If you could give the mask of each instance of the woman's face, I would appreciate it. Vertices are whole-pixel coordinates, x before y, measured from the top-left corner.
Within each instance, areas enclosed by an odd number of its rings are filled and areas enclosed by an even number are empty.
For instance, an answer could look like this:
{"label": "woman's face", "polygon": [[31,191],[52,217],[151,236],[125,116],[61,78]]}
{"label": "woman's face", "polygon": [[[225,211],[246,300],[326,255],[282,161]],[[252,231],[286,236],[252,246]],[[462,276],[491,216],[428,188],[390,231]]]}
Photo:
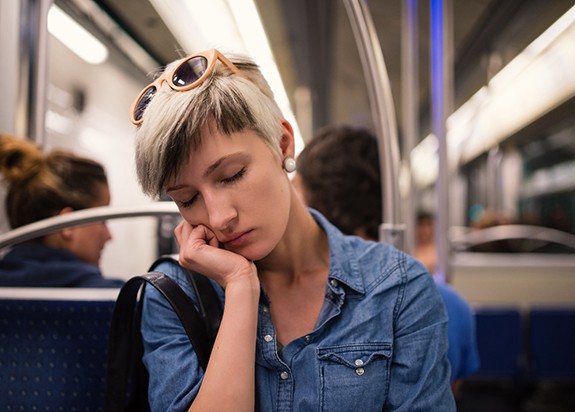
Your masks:
{"label": "woman's face", "polygon": [[250,260],[257,261],[268,255],[280,241],[286,229],[290,210],[290,185],[288,177],[282,168],[282,160],[254,131],[244,131],[226,135],[215,129],[205,126],[202,135],[202,145],[197,151],[192,152],[189,160],[176,177],[168,182],[166,192],[176,203],[184,219],[193,226],[203,225],[213,232],[222,246],[226,249],[238,253]]}
{"label": "woman's face", "polygon": [[[66,244],[66,249],[78,256],[83,261],[98,266],[104,246],[111,238],[111,234],[105,222],[100,222],[91,224],[75,227],[68,230],[69,236],[69,240]],[[97,192],[98,198],[92,207],[106,206],[110,204],[110,194],[109,187],[105,184],[97,184],[95,188]]]}

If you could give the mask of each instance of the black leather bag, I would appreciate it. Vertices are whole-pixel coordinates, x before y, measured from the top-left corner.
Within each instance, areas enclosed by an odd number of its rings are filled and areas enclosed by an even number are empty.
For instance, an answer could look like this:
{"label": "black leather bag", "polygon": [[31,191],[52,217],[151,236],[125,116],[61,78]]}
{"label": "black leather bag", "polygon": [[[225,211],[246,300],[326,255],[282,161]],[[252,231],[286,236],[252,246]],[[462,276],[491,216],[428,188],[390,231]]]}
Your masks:
{"label": "black leather bag", "polygon": [[155,261],[148,273],[131,278],[121,289],[115,305],[110,328],[108,347],[105,412],[143,412],[150,411],[148,400],[148,387],[149,375],[142,362],[143,345],[140,327],[143,302],[144,286],[147,282],[156,288],[169,302],[178,316],[198,356],[200,363],[205,371],[222,316],[222,309],[218,298],[209,280],[199,274],[187,270],[188,278],[198,298],[199,308],[195,307],[191,300],[175,282],[163,273],[152,270],[161,262],[168,261],[178,264],[174,258],[166,256]]}

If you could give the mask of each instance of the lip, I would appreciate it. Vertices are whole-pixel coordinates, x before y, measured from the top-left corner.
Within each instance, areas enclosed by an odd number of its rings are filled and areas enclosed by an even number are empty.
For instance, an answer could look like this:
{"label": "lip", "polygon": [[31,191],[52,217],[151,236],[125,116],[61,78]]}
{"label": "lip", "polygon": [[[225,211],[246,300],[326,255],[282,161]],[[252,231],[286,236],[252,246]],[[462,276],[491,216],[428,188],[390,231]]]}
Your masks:
{"label": "lip", "polygon": [[248,241],[249,235],[251,232],[251,230],[247,230],[249,231],[235,233],[230,236],[226,238],[221,240],[221,244],[222,242],[224,244],[226,248],[232,247],[236,247],[241,245]]}

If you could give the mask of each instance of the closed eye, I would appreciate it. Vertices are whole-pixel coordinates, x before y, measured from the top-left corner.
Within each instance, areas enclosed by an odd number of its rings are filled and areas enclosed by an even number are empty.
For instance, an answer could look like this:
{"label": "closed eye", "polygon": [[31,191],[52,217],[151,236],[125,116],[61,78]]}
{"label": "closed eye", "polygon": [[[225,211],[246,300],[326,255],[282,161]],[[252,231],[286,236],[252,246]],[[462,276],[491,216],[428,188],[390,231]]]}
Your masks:
{"label": "closed eye", "polygon": [[240,169],[237,173],[230,177],[222,179],[222,183],[229,184],[234,183],[243,177],[246,171],[246,170],[245,166],[244,168]]}
{"label": "closed eye", "polygon": [[185,209],[186,208],[190,207],[195,201],[198,195],[197,194],[188,200],[189,201],[180,202],[180,207]]}
{"label": "closed eye", "polygon": [[[232,184],[236,182],[242,178],[245,174],[246,170],[245,167],[241,169],[238,172],[230,177],[224,178],[220,181],[225,184]],[[196,194],[188,200],[183,202],[179,203],[181,208],[187,208],[193,205],[196,200],[198,196],[198,194]]]}

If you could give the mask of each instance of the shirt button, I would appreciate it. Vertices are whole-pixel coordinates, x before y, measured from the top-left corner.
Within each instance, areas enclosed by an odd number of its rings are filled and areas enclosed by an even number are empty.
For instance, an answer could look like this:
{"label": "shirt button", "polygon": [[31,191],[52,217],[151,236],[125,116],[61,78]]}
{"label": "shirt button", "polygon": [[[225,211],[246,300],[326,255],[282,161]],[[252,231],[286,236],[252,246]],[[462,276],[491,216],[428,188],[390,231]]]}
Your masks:
{"label": "shirt button", "polygon": [[265,313],[267,313],[269,310],[267,306],[263,306],[262,311]]}
{"label": "shirt button", "polygon": [[281,371],[280,378],[283,380],[285,380],[289,378],[289,373],[285,371],[283,371],[282,373]]}
{"label": "shirt button", "polygon": [[364,372],[364,368],[357,368],[356,370],[356,374],[359,376],[363,375],[365,371]]}
{"label": "shirt button", "polygon": [[265,334],[264,339],[267,342],[271,342],[273,339],[274,338],[270,335],[266,335]]}
{"label": "shirt button", "polygon": [[357,366],[363,366],[363,361],[360,359],[356,359],[358,360],[355,360],[354,364]]}
{"label": "shirt button", "polygon": [[305,342],[308,343],[309,343],[311,339],[310,336],[311,335],[306,335],[304,338]]}
{"label": "shirt button", "polygon": [[338,281],[336,279],[332,279],[331,278],[330,283],[333,287],[337,287],[338,285]]}

